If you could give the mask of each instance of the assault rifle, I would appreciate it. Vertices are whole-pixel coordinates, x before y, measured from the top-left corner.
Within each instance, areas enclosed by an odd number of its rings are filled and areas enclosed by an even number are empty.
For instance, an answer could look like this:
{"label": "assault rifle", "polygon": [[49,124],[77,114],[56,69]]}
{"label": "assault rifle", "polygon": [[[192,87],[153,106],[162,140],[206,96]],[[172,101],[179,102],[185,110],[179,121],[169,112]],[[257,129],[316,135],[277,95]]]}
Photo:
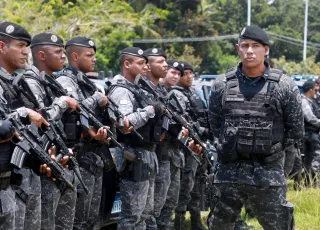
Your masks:
{"label": "assault rifle", "polygon": [[[81,185],[86,193],[88,194],[89,191],[82,179],[78,162],[70,153],[68,148],[64,142],[63,138],[66,138],[66,136],[63,129],[63,125],[60,120],[56,121],[50,119],[49,115],[45,109],[41,107],[31,89],[22,74],[20,76],[13,81],[13,87],[17,93],[21,93],[36,107],[35,109],[47,120],[50,125],[49,127],[41,129],[43,136],[42,134],[41,138],[44,144],[42,147],[46,150],[48,148],[48,144],[53,144],[57,147],[58,154],[55,161],[59,164],[60,160],[65,156],[69,156],[68,166],[69,164],[69,169],[73,170]],[[41,73],[44,74],[44,72]]]}
{"label": "assault rifle", "polygon": [[59,181],[60,181],[69,187],[73,190],[75,189],[72,183],[72,179],[73,177],[62,165],[51,159],[50,155],[43,148],[44,144],[45,145],[49,146],[49,143],[44,143],[37,131],[32,125],[26,126],[17,119],[12,118],[7,115],[2,107],[0,109],[0,113],[2,117],[11,121],[16,130],[20,134],[20,139],[18,142],[14,143],[16,147],[14,149],[10,163],[20,169],[22,167],[25,160],[28,155],[31,155],[38,159],[42,164],[46,164],[51,170],[52,175]]}
{"label": "assault rifle", "polygon": [[[179,106],[180,102],[176,96],[173,92],[169,93],[167,96],[161,95],[159,91],[155,90],[151,83],[145,80],[141,75],[137,75],[134,84],[139,87],[154,95],[154,96],[167,110],[169,114],[175,122],[176,122],[188,130],[189,132],[190,137],[198,144],[202,147],[203,156],[207,163],[210,170],[211,172],[212,168],[212,165],[208,156],[208,150],[206,146],[201,140],[199,136],[192,126],[177,112],[177,105],[181,109],[182,109],[181,105]],[[147,101],[148,97],[143,97],[143,93],[140,94],[140,98],[144,98],[144,101]],[[177,103],[173,104],[172,100],[176,102]]]}

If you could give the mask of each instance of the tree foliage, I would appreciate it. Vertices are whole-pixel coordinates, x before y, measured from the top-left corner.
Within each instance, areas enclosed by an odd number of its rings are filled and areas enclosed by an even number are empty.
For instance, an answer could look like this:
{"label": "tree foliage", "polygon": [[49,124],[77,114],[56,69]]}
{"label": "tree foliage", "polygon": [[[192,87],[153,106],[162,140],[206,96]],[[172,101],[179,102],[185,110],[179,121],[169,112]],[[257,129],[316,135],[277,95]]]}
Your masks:
{"label": "tree foliage", "polygon": [[[199,0],[189,1],[179,0],[175,1],[169,0],[64,0],[1,0],[0,5],[0,19],[15,22],[24,26],[33,35],[41,32],[50,31],[58,34],[66,40],[78,35],[83,35],[91,38],[97,43],[97,70],[108,70],[119,71],[118,57],[121,50],[127,46],[138,46],[144,49],[151,47],[160,47],[167,51],[169,58],[189,61],[201,73],[221,73],[232,66],[237,64],[239,60],[235,49],[236,39],[196,42],[180,42],[162,43],[161,38],[181,38],[208,37],[237,34],[247,24],[247,0]],[[307,53],[308,59],[302,63],[302,42],[293,39],[303,40],[305,2],[300,0],[276,0],[270,5],[264,0],[253,0],[251,8],[251,23],[259,26],[270,32],[269,36],[271,41],[270,54],[273,61],[278,67],[286,68],[289,72],[310,73],[320,73],[317,62],[320,60],[319,47],[309,47]],[[308,34],[308,41],[315,43],[320,43],[320,20],[319,16],[320,6],[317,1],[309,1]],[[133,43],[131,39],[155,39],[160,39],[158,43],[145,44],[141,43]]]}

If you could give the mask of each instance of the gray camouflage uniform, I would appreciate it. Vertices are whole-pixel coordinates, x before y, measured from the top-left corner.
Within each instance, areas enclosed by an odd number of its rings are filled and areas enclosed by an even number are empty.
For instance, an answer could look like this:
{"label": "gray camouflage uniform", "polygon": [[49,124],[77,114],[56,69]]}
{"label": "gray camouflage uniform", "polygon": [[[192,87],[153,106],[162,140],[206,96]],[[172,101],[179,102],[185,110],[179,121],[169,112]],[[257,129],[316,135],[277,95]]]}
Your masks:
{"label": "gray camouflage uniform", "polygon": [[[82,145],[77,154],[77,159],[79,163],[82,178],[89,191],[88,195],[82,190],[79,189],[81,186],[78,187],[79,190],[76,199],[75,215],[73,229],[92,229],[99,223],[99,209],[100,205],[102,188],[103,162],[99,155],[103,153],[104,146],[96,145],[90,141],[81,140]],[[86,96],[80,88],[78,81],[77,75],[82,73],[80,71],[69,66],[64,71],[64,75],[57,78],[57,81],[61,84],[63,88],[67,90],[68,94],[77,100],[80,101],[94,111],[99,105],[102,99],[100,95],[96,92],[90,96]],[[88,165],[88,167],[84,166]]]}
{"label": "gray camouflage uniform", "polygon": [[[0,229],[12,230],[15,229],[15,220],[16,220],[15,216],[17,212],[18,208],[18,206],[16,203],[16,194],[11,185],[6,186],[6,188],[0,188]],[[14,117],[16,119],[20,119],[20,114],[22,117],[26,117],[27,113],[27,112],[24,107],[16,109],[16,112],[13,112],[9,114],[10,117]],[[1,168],[0,169],[0,177],[4,184],[5,179],[6,180],[10,180],[11,175],[11,171],[7,171],[7,169]],[[12,142],[7,142],[5,143],[1,143],[0,145],[0,149],[3,150],[9,148],[7,147],[12,148],[12,152],[14,147],[11,143]],[[0,87],[0,94],[1,104],[6,103],[6,99],[3,96],[3,90],[1,86]]]}
{"label": "gray camouflage uniform", "polygon": [[[41,193],[42,193],[40,201],[41,205],[37,203],[36,210],[41,208],[41,229],[52,229],[59,228],[59,225],[56,216],[58,216],[57,212],[57,208],[62,204],[64,211],[62,212],[68,215],[73,213],[68,211],[71,206],[63,207],[64,199],[69,200],[69,195],[72,196],[72,192],[68,191],[60,190],[55,182],[45,176],[41,176]],[[45,108],[51,120],[60,120],[64,112],[68,109],[68,105],[60,98],[55,98],[52,104],[46,99],[50,96],[47,95],[43,85],[40,82],[40,73],[38,69],[33,65],[24,73],[24,74],[29,85],[34,94],[38,101],[41,108]],[[73,220],[64,220],[61,228],[69,229],[66,227],[72,225]]]}
{"label": "gray camouflage uniform", "polygon": [[320,171],[320,142],[319,138],[320,122],[320,114],[317,105],[313,99],[309,99],[302,93],[302,109],[304,118],[305,126],[305,145],[304,152],[305,154],[304,165],[310,177],[309,179],[315,179],[315,174],[319,175]]}
{"label": "gray camouflage uniform", "polygon": [[[149,167],[149,176],[138,182],[131,179],[129,175],[123,177],[120,183],[120,190],[121,208],[120,219],[118,223],[118,229],[124,230],[135,229],[139,230],[146,229],[157,229],[153,215],[154,209],[154,190],[155,176],[158,170],[158,164],[156,155],[153,149],[147,149],[143,147],[134,147],[124,144],[129,152],[137,156],[139,156],[145,167]],[[152,106],[147,106],[144,108],[138,108],[134,112],[134,103],[135,99],[133,93],[128,89],[121,87],[117,87],[109,93],[109,97],[119,106],[118,108],[121,113],[126,116],[132,125],[137,129],[146,125],[148,120],[155,117],[155,113]],[[116,168],[120,174],[125,172],[130,163],[124,158],[123,153],[119,148],[116,148],[115,158]],[[131,83],[122,77],[119,81],[130,85]]]}
{"label": "gray camouflage uniform", "polygon": [[[267,68],[263,75],[254,79],[247,77],[241,72],[241,62],[238,67],[230,70],[225,74],[232,73],[227,77],[221,76],[215,80],[212,87],[210,99],[209,118],[213,130],[216,148],[218,152],[218,162],[216,166],[214,208],[208,221],[210,229],[234,229],[234,224],[245,201],[249,201],[258,220],[264,229],[293,229],[293,205],[286,200],[286,181],[283,168],[283,150],[297,142],[303,137],[303,125],[300,94],[298,88],[290,78],[283,74],[279,74],[276,82],[266,62]],[[229,114],[229,111],[241,105],[243,112],[247,111],[245,105],[239,103],[244,101],[242,93],[250,98],[258,96],[260,91],[266,90],[266,84],[270,84],[265,97],[257,97],[265,101],[265,110],[274,113],[270,116],[277,116],[272,122],[279,122],[272,126],[272,141],[270,155],[265,155],[260,158],[253,154],[247,155],[241,152],[245,147],[243,128],[249,122],[241,121],[232,126],[232,120],[226,123],[226,119],[230,119],[224,114]],[[259,148],[265,139],[261,142],[255,142],[255,151],[265,151]],[[262,123],[256,125],[263,127],[270,121],[265,120],[266,124]],[[233,138],[237,138],[233,145],[231,143]],[[264,135],[266,134],[257,132],[256,135]],[[264,105],[260,102],[257,108]],[[230,103],[226,107],[222,103]],[[268,93],[269,89],[274,90]]]}
{"label": "gray camouflage uniform", "polygon": [[[40,229],[40,199],[41,195],[40,178],[34,171],[31,167],[38,167],[29,165],[31,160],[27,161],[29,162],[27,166],[25,161],[23,168],[19,169],[14,169],[14,174],[22,179],[21,184],[15,184],[11,186],[16,192],[15,225],[15,229]],[[1,68],[1,76],[7,79],[7,83],[12,81],[14,77],[9,74],[4,68]],[[23,108],[18,109],[14,108],[17,104],[14,105],[8,102],[10,109],[19,111],[27,114],[27,111]],[[0,92],[2,96],[5,93],[1,87]],[[15,98],[16,100],[20,100],[16,96]],[[21,107],[23,103],[21,100],[21,105]],[[37,168],[34,170],[38,171]]]}

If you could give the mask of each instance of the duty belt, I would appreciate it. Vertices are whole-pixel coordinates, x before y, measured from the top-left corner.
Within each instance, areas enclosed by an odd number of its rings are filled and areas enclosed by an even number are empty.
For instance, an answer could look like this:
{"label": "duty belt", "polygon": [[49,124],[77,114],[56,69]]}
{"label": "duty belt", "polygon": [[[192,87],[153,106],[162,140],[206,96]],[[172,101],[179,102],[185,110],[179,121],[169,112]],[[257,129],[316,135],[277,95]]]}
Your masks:
{"label": "duty belt", "polygon": [[0,190],[4,190],[8,188],[10,184],[11,175],[11,171],[6,171],[8,172],[1,172],[0,175]]}

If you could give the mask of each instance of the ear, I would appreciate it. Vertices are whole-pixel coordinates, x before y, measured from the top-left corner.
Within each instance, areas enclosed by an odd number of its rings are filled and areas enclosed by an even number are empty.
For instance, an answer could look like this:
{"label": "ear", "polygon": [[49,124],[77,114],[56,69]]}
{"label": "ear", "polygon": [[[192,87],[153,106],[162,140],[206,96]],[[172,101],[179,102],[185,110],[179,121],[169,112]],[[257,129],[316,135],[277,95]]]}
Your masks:
{"label": "ear", "polygon": [[0,52],[4,53],[2,52],[4,52],[4,47],[7,45],[2,41],[0,41]]}
{"label": "ear", "polygon": [[46,58],[46,56],[44,51],[39,51],[38,53],[38,57],[40,61],[44,61]]}
{"label": "ear", "polygon": [[239,52],[239,48],[240,48],[239,44],[236,44],[235,46],[237,50],[238,54]]}
{"label": "ear", "polygon": [[72,52],[71,56],[73,61],[77,62],[79,58],[78,54],[76,52]]}
{"label": "ear", "polygon": [[265,50],[265,55],[268,55],[269,53],[269,46],[264,46]]}
{"label": "ear", "polygon": [[127,60],[125,60],[124,63],[124,67],[128,69],[129,67],[130,69],[130,62]]}

